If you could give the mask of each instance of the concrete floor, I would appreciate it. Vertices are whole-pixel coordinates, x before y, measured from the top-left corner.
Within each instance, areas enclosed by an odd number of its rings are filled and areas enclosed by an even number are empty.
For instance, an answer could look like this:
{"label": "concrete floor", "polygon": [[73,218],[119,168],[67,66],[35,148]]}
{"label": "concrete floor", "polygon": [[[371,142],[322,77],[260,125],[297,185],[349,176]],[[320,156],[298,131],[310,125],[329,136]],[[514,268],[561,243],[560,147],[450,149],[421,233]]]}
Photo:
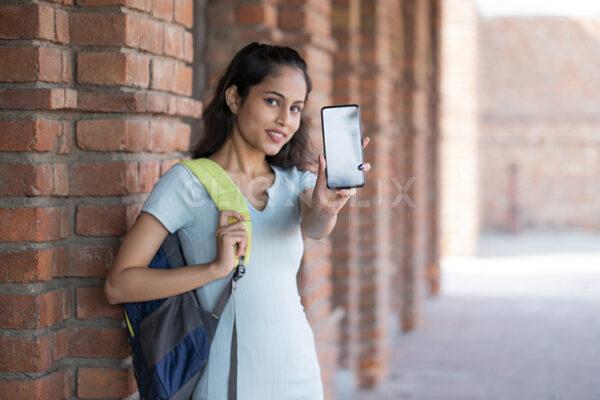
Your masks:
{"label": "concrete floor", "polygon": [[376,391],[352,393],[343,383],[338,396],[340,400],[369,400],[374,399],[409,400],[600,400],[600,235],[570,234],[534,234],[514,236],[491,235],[482,239],[478,256],[471,258],[447,258],[443,260],[443,295],[424,304],[421,326],[411,333],[395,335],[394,361],[388,379]]}

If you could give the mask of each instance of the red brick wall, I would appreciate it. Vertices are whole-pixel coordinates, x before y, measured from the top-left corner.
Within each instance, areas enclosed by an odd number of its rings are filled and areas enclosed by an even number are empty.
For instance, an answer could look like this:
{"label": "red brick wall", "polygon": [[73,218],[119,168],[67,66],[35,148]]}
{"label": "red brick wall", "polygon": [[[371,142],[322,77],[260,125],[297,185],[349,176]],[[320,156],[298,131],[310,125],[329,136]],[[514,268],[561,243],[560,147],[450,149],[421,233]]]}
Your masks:
{"label": "red brick wall", "polygon": [[111,306],[104,299],[102,285],[119,239],[136,218],[144,198],[160,175],[189,150],[190,127],[186,118],[200,116],[202,104],[191,99],[193,46],[192,41],[192,1],[139,1],[65,0],[0,5],[0,150],[3,154],[0,176],[0,260],[0,332],[0,394],[8,399],[120,398],[135,393],[135,384],[127,363],[128,350],[119,307]]}
{"label": "red brick wall", "polygon": [[600,43],[599,19],[548,17],[544,18],[491,18],[482,20],[480,49],[481,113],[481,211],[482,229],[489,231],[518,231],[522,229],[600,229],[600,210],[598,181],[600,168],[600,112],[600,78],[597,72],[600,67],[600,56],[597,50]]}
{"label": "red brick wall", "polygon": [[[76,3],[39,1],[39,5],[0,6],[0,100],[0,150],[6,155],[0,175],[0,250],[4,261],[0,276],[0,322],[0,391],[16,398],[119,398],[134,392],[120,310],[105,303],[101,289],[119,239],[138,215],[139,208],[159,176],[178,160],[187,156],[192,133],[201,133],[201,103],[191,97],[209,99],[215,81],[237,49],[252,40],[292,45],[306,58],[315,85],[307,110],[316,151],[322,148],[319,111],[325,104],[355,102],[361,104],[364,135],[372,137],[364,158],[374,164],[366,185],[344,210],[331,237],[321,241],[307,240],[298,285],[315,337],[328,400],[336,398],[335,379],[339,367],[349,368],[362,388],[375,386],[388,375],[392,336],[399,326],[407,331],[418,325],[419,304],[438,286],[438,138],[439,0],[400,2],[393,0],[243,0],[195,1],[193,18],[191,1],[109,0],[80,0]],[[391,316],[402,318],[397,327],[390,324]]]}
{"label": "red brick wall", "polygon": [[440,154],[440,196],[441,250],[443,254],[468,255],[475,253],[479,233],[478,140],[478,39],[479,19],[474,0],[449,0],[444,3],[442,15],[441,97],[442,95]]}

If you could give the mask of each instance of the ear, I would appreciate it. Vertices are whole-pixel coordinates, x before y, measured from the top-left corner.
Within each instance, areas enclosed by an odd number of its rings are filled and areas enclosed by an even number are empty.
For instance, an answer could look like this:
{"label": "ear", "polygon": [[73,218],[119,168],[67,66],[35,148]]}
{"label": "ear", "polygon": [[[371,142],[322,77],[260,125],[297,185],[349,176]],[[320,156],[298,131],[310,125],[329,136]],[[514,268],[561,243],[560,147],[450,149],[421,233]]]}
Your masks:
{"label": "ear", "polygon": [[237,114],[239,106],[239,98],[237,88],[234,84],[226,89],[225,96],[226,101],[229,108],[233,114]]}

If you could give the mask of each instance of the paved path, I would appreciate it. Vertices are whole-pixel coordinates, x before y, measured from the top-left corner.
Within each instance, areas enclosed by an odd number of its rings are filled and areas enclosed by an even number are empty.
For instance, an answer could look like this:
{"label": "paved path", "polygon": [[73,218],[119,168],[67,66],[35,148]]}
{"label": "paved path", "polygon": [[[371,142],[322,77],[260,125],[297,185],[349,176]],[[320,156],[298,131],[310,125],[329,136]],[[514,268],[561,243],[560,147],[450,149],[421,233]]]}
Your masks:
{"label": "paved path", "polygon": [[443,261],[444,281],[443,295],[426,303],[421,326],[416,331],[396,337],[393,367],[388,380],[374,392],[358,392],[349,396],[342,395],[339,399],[366,400],[376,399],[409,400],[600,400],[600,237],[571,235],[563,237],[532,235],[514,238],[497,236],[483,239],[480,256],[476,258],[448,258]]}

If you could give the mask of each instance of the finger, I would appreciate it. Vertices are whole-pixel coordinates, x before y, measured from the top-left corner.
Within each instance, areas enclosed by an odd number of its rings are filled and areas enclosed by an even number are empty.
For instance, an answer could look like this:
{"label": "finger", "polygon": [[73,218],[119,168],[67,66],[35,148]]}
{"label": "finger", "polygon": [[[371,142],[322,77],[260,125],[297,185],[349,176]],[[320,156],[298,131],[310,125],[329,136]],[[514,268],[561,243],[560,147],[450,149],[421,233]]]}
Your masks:
{"label": "finger", "polygon": [[244,236],[240,235],[233,235],[235,236],[230,236],[230,238],[227,244],[226,245],[232,247],[234,252],[237,257],[243,256],[246,252],[246,239]]}
{"label": "finger", "polygon": [[246,253],[246,246],[247,240],[245,236],[239,235],[235,235],[237,236],[233,236],[233,247],[235,247],[235,255],[239,257],[245,255]]}
{"label": "finger", "polygon": [[229,220],[230,218],[234,218],[238,220],[239,221],[244,220],[244,218],[239,212],[232,210],[225,210],[223,211],[222,211],[219,217],[219,226],[225,226],[230,224]]}
{"label": "finger", "polygon": [[219,231],[223,233],[228,234],[234,232],[242,232],[246,233],[247,231],[247,226],[245,225],[245,221],[241,221],[236,223],[222,227],[218,228]]}
{"label": "finger", "polygon": [[319,153],[318,160],[318,164],[319,164],[317,176],[317,180],[315,184],[316,187],[320,187],[324,185],[326,180],[325,172],[326,166],[326,161],[323,155]]}
{"label": "finger", "polygon": [[232,246],[239,243],[245,242],[246,239],[244,235],[240,234],[229,234],[224,237],[223,242],[224,244],[228,246]]}
{"label": "finger", "polygon": [[353,195],[356,194],[356,189],[352,188],[353,189],[340,189],[336,190],[336,193],[339,197],[340,196],[348,197]]}
{"label": "finger", "polygon": [[247,239],[243,239],[240,243],[238,247],[238,257],[246,254],[246,251]]}
{"label": "finger", "polygon": [[365,163],[361,164],[361,165],[359,169],[363,171],[364,172],[366,172],[370,170],[371,168],[371,164],[369,163]]}
{"label": "finger", "polygon": [[239,230],[229,231],[225,232],[225,235],[229,236],[233,235],[237,236],[239,235],[246,238],[247,234],[245,229],[237,229]]}
{"label": "finger", "polygon": [[216,233],[217,237],[221,238],[225,238],[231,231],[229,227],[229,225],[227,225],[217,229]]}
{"label": "finger", "polygon": [[366,137],[362,139],[362,148],[364,149],[367,145],[369,143],[370,139],[369,137]]}
{"label": "finger", "polygon": [[239,230],[241,231],[245,231],[246,230],[244,220],[239,222],[223,226],[218,228],[217,230],[217,234],[222,235],[231,232]]}
{"label": "finger", "polygon": [[320,175],[324,175],[326,167],[326,160],[322,153],[319,156],[319,173]]}

